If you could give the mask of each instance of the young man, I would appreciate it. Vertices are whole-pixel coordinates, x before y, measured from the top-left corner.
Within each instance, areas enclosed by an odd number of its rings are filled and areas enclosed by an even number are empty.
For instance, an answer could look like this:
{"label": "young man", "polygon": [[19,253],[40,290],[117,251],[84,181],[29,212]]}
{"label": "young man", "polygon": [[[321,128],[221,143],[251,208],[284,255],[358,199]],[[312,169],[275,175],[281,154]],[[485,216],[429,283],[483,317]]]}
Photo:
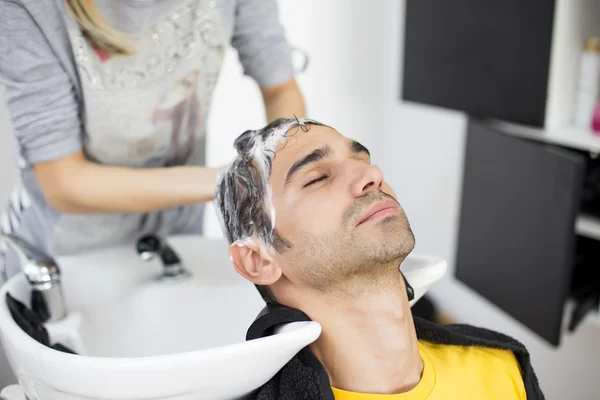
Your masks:
{"label": "young man", "polygon": [[298,355],[257,393],[258,399],[432,399],[543,399],[526,350],[521,344],[501,334],[469,326],[440,326],[412,317],[405,281],[398,267],[414,247],[414,237],[407,218],[379,169],[371,164],[369,151],[362,145],[343,136],[332,128],[311,120],[279,119],[260,130],[244,132],[234,143],[239,155],[222,175],[217,186],[216,207],[221,214],[225,234],[231,243],[230,254],[235,269],[258,287],[275,317],[258,319],[249,332],[250,338],[267,334],[274,324],[309,318],[321,324],[322,333],[318,340]]}

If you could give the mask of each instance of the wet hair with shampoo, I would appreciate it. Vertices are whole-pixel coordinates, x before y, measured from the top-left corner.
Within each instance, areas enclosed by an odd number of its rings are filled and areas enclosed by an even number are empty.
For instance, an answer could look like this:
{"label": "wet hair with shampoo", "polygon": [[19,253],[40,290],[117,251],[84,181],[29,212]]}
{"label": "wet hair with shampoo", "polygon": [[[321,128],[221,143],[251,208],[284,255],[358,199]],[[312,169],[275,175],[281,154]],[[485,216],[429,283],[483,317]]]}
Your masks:
{"label": "wet hair with shampoo", "polygon": [[238,242],[242,243],[256,237],[259,241],[261,248],[267,247],[271,252],[276,251],[282,253],[293,245],[276,233],[275,226],[275,210],[272,204],[271,187],[269,183],[273,160],[279,147],[301,130],[305,132],[309,130],[311,125],[325,125],[314,120],[293,118],[287,119],[282,119],[275,120],[260,130],[249,130],[240,135],[233,144],[238,154],[234,159],[221,173],[217,182],[215,198],[215,208],[220,218],[221,225],[225,235],[230,243]]}

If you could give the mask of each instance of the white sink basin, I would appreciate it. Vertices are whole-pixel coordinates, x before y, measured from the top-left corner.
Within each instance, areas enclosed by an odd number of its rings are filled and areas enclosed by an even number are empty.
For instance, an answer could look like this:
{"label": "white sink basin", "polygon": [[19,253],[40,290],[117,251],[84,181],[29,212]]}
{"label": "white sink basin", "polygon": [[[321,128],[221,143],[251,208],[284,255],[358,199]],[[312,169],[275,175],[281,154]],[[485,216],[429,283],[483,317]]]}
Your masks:
{"label": "white sink basin", "polygon": [[[41,345],[27,335],[14,323],[5,303],[6,292],[25,303],[29,303],[29,287],[22,275],[13,278],[0,289],[0,336],[9,359],[21,386],[30,400],[124,399],[174,399],[181,400],[242,398],[266,382],[301,349],[316,340],[322,330],[316,322],[301,322],[287,325],[277,335],[247,342],[244,335],[264,304],[255,288],[236,273],[228,260],[228,246],[225,241],[207,239],[197,236],[175,236],[167,239],[192,275],[191,279],[179,282],[155,281],[163,269],[159,261],[145,262],[140,260],[132,244],[116,248],[104,249],[83,255],[58,258],[69,317],[65,321],[47,326],[53,342],[58,341],[75,349],[80,355],[63,353]],[[401,267],[415,291],[415,301],[423,295],[430,285],[441,278],[446,268],[444,261],[438,258],[410,256]]]}

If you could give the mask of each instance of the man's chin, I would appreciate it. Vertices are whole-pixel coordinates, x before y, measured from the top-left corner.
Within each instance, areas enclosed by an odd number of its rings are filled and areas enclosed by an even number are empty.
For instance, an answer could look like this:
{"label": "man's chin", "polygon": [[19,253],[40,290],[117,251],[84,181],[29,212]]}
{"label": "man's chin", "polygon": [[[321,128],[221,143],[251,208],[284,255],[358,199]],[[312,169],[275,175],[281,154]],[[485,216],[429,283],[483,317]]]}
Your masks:
{"label": "man's chin", "polygon": [[394,215],[390,215],[373,222],[372,227],[380,232],[385,235],[391,235],[399,238],[406,236],[413,236],[410,226],[407,219],[402,215],[396,214]]}
{"label": "man's chin", "polygon": [[406,219],[392,218],[396,216],[392,216],[381,219],[379,226],[379,232],[371,237],[377,242],[372,244],[380,249],[381,254],[385,254],[387,258],[397,258],[401,260],[410,254],[414,248],[415,244],[415,239],[411,228]]}

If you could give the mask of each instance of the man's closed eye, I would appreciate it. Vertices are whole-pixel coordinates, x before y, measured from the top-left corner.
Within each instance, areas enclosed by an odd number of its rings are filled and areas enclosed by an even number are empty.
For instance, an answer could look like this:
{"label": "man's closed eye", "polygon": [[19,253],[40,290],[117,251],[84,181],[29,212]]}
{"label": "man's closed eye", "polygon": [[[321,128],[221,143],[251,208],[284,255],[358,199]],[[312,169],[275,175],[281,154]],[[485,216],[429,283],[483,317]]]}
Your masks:
{"label": "man's closed eye", "polygon": [[304,188],[308,187],[312,185],[322,181],[328,178],[328,175],[323,175],[311,181],[304,185]]}

